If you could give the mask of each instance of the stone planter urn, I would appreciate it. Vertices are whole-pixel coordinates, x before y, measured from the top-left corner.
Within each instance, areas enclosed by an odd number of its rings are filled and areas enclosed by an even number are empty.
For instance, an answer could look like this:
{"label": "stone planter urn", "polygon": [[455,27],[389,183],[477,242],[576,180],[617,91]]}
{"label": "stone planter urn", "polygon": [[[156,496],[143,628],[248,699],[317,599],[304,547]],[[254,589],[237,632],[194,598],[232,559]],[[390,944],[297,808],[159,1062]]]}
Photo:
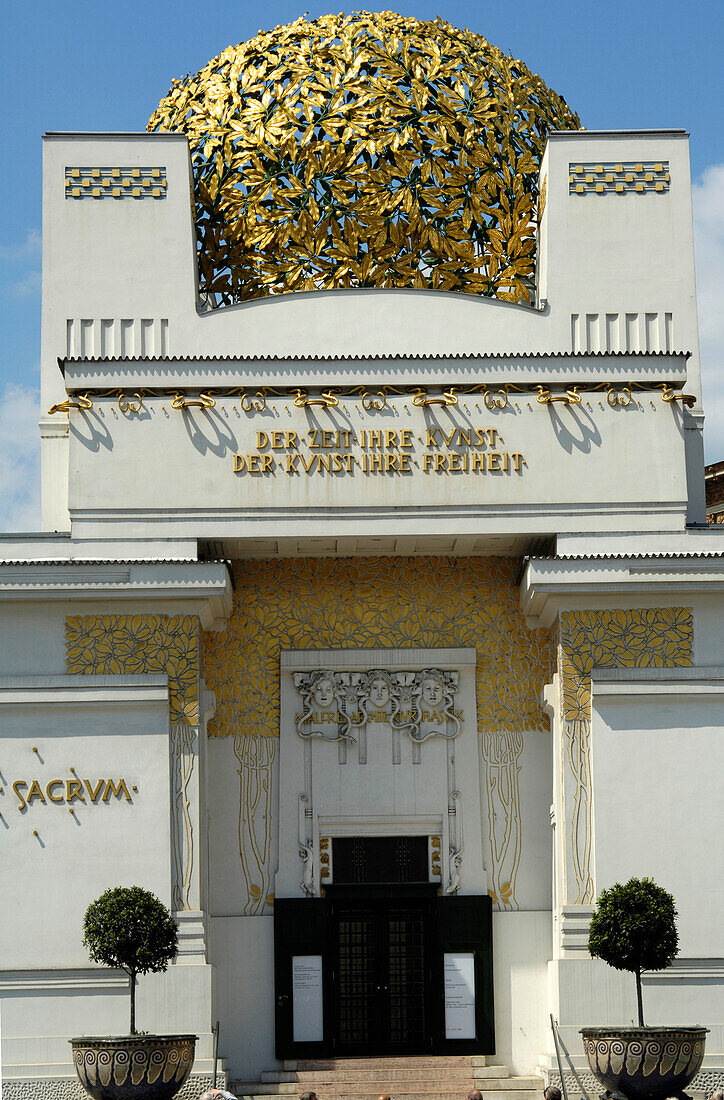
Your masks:
{"label": "stone planter urn", "polygon": [[196,1035],[130,1035],[121,1037],[83,1037],[70,1040],[76,1073],[85,1091],[95,1100],[170,1100],[184,1084],[193,1066]]}
{"label": "stone planter urn", "polygon": [[584,1048],[590,1069],[609,1095],[627,1100],[665,1100],[672,1097],[685,1098],[684,1088],[691,1082],[701,1066],[704,1054],[706,1027],[634,1027],[626,1028],[588,1027],[581,1029]]}

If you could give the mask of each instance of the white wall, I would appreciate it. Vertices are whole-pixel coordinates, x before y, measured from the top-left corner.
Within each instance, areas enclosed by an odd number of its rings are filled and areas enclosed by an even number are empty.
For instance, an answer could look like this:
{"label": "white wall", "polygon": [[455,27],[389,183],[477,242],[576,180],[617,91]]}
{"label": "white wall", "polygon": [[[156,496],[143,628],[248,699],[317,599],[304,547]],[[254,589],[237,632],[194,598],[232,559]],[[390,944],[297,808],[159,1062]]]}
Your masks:
{"label": "white wall", "polygon": [[507,1066],[512,1074],[526,1075],[534,1072],[547,1042],[548,1008],[547,969],[552,950],[551,912],[532,911],[516,913],[493,912],[494,997],[495,1006],[496,1054],[488,1062]]}
{"label": "white wall", "polygon": [[[111,885],[139,885],[151,890],[167,905],[171,904],[168,706],[165,678],[140,676],[87,679],[83,677],[28,677],[18,693],[7,678],[0,679],[0,718],[3,734],[2,821],[9,845],[2,867],[18,898],[30,901],[27,905],[3,906],[0,915],[0,966],[12,969],[41,966],[86,966],[89,958],[81,943],[83,914],[89,903]],[[123,777],[131,798],[99,795],[94,804],[84,784],[87,778],[95,789],[99,779],[117,781]],[[19,789],[27,798],[34,779],[43,793],[23,809],[12,785],[23,780],[28,786]],[[76,778],[83,783],[82,798],[67,802],[68,784]],[[47,784],[54,779],[62,780],[50,792],[62,801],[52,803]],[[98,691],[100,681],[109,681],[105,690]]]}
{"label": "white wall", "polygon": [[724,772],[724,694],[705,695],[687,680],[672,686],[669,681],[640,678],[636,681],[604,682],[594,679],[593,748],[594,833],[596,891],[634,876],[649,876],[672,893],[677,904],[681,956],[699,958],[722,955],[721,932],[724,907],[724,848],[719,841],[724,835],[724,801],[721,796],[721,777]]}
{"label": "white wall", "polygon": [[220,1053],[226,1058],[231,1080],[257,1081],[260,1073],[277,1065],[274,1055],[274,1008],[273,918],[269,916],[252,917],[212,917],[210,924],[210,960],[216,966],[215,989],[215,1012],[221,1022]]}

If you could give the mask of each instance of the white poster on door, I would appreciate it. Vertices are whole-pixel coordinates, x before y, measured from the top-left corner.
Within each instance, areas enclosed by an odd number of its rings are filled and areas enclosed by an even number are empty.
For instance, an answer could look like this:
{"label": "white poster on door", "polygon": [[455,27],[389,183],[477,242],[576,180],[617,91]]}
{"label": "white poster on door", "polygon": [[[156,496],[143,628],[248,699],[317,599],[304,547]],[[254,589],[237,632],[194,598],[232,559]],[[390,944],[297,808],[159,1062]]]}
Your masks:
{"label": "white poster on door", "polygon": [[323,1038],[323,998],[322,975],[322,955],[304,955],[292,957],[293,1027],[293,1042],[321,1042]]}
{"label": "white poster on door", "polygon": [[476,1038],[474,952],[444,953],[445,1025],[447,1039],[472,1039]]}

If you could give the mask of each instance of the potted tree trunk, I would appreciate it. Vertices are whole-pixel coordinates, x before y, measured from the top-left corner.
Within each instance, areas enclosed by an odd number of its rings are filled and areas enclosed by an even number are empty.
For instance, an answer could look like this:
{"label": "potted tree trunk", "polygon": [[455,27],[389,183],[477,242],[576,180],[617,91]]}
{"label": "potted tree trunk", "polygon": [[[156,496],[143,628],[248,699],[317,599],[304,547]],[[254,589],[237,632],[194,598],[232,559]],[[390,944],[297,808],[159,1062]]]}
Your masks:
{"label": "potted tree trunk", "polygon": [[139,887],[108,889],[89,906],[85,914],[83,943],[92,961],[125,971],[129,975],[130,995],[130,1030],[127,1036],[80,1037],[71,1040],[75,1069],[83,1088],[95,1100],[170,1100],[184,1083],[193,1065],[196,1035],[141,1035],[135,1030],[136,980],[139,974],[165,971],[178,953],[177,925],[168,909],[155,895]]}
{"label": "potted tree trunk", "polygon": [[632,879],[625,884],[618,884],[601,892],[590,923],[588,949],[591,956],[600,958],[615,968],[632,972],[636,979],[638,1026],[621,1027],[586,1027],[581,1030],[586,1056],[591,1070],[610,1096],[623,1097],[627,1100],[665,1100],[669,1097],[687,1097],[683,1090],[695,1076],[703,1062],[706,1029],[700,1026],[666,1027],[645,1027],[641,976],[643,971],[666,969],[678,954],[677,916],[673,896],[648,878]]}

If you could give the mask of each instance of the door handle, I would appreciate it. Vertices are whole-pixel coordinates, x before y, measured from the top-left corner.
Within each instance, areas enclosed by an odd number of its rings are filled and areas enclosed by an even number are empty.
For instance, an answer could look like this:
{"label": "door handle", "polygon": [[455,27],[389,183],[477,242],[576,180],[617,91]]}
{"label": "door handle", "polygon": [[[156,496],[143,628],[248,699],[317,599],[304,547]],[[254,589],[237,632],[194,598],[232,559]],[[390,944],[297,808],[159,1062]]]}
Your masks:
{"label": "door handle", "polygon": [[288,995],[281,994],[283,995],[277,995],[277,1004],[281,1007],[285,1001],[289,999]]}

